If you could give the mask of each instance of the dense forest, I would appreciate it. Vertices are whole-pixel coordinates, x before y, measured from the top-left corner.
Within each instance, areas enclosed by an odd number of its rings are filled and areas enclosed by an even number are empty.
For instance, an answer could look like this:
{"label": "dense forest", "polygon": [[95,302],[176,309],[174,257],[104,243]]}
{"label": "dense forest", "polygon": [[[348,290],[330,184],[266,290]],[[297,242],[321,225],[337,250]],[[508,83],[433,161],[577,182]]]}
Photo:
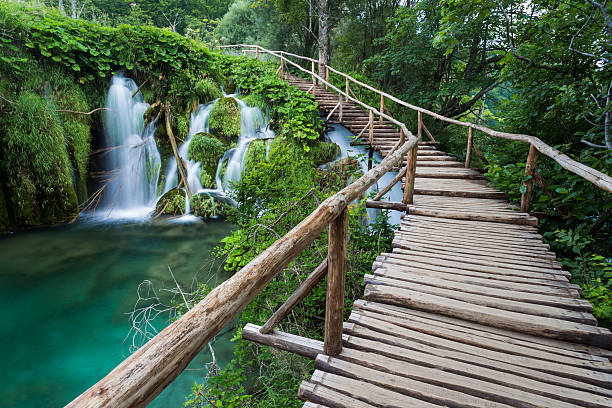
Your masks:
{"label": "dense forest", "polygon": [[[269,112],[271,126],[277,134],[268,151],[264,143],[252,143],[247,152],[247,168],[231,194],[235,207],[191,197],[191,206],[204,217],[222,211],[235,228],[216,249],[228,273],[236,272],[315,209],[321,201],[355,178],[359,168],[350,160],[323,167],[336,156],[336,145],[324,142],[325,127],[313,96],[290,86],[275,74],[277,64],[226,54],[216,47],[229,44],[257,44],[271,50],[284,50],[315,58],[408,102],[447,116],[488,126],[496,130],[533,135],[585,165],[612,175],[612,9],[604,1],[416,0],[398,1],[320,0],[150,1],[104,0],[1,2],[0,12],[0,232],[73,221],[90,205],[100,186],[96,158],[104,125],[103,109],[110,77],[120,71],[143,86],[139,89],[151,105],[144,119],[169,124],[158,126],[155,135],[163,169],[172,156],[169,133],[184,141],[188,136],[190,116],[198,105],[220,98],[211,115],[211,134],[197,134],[189,149],[190,159],[202,163],[201,184],[214,183],[217,163],[234,144],[240,124],[234,100],[222,96],[238,88],[245,103]],[[543,156],[537,163],[532,213],[538,216],[540,232],[592,304],[601,326],[612,326],[612,197],[578,176],[565,171],[555,162]],[[295,396],[298,384],[313,372],[312,360],[237,340],[232,362],[195,386],[185,403],[186,407],[255,406],[259,407],[302,406]],[[367,226],[363,222],[365,207],[356,205],[351,211],[345,307],[346,314],[361,290],[361,280],[378,254],[390,248],[394,230],[383,215]],[[476,133],[475,142],[482,152],[472,165],[484,169],[488,181],[516,203],[520,203],[528,146]],[[325,233],[290,266],[291,273],[279,275],[247,308],[235,325],[264,324],[274,306],[285,300],[302,279],[323,260],[327,237]],[[318,287],[296,309],[282,330],[321,340],[325,287]],[[461,160],[465,158],[466,130],[424,119],[444,149]],[[163,196],[158,212],[183,213],[186,204],[183,192]],[[415,113],[391,103],[387,107],[393,116],[416,128]],[[212,289],[203,283],[188,296],[192,305]],[[363,90],[354,90],[359,98],[376,107],[378,96]],[[172,305],[179,315],[187,311],[181,300]],[[331,80],[342,86],[344,79],[332,75]]]}

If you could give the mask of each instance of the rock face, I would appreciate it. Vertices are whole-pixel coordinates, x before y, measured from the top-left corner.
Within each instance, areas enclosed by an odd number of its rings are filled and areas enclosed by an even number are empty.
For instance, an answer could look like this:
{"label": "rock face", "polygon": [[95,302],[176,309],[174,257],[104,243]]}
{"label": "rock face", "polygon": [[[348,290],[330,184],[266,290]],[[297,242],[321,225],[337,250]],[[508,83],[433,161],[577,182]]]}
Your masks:
{"label": "rock face", "polygon": [[212,133],[220,137],[225,138],[231,141],[236,141],[241,133],[241,129],[240,110],[237,102],[234,98],[228,97],[220,99],[214,106],[211,111],[209,121],[209,127]]}

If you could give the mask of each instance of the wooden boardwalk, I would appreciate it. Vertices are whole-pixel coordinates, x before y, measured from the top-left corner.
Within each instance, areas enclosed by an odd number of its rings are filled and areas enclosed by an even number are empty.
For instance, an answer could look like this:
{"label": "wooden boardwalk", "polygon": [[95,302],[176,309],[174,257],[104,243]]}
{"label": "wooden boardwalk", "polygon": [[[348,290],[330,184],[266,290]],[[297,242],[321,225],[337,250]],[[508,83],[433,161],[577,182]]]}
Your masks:
{"label": "wooden boardwalk", "polygon": [[[395,234],[392,252],[380,254],[365,280],[364,298],[356,301],[348,322],[344,323],[342,352],[333,358],[322,353],[322,343],[311,340],[303,344],[304,354],[315,357],[316,370],[309,381],[303,381],[298,395],[306,401],[303,407],[573,407],[612,407],[611,333],[598,327],[589,302],[580,298],[580,287],[569,282],[569,276],[537,232],[537,219],[511,208],[501,192],[489,187],[479,171],[463,168],[463,164],[439,150],[435,142],[423,142],[418,149],[414,199]],[[391,124],[375,122],[372,147],[386,155],[401,135]],[[342,124],[357,135],[368,124],[368,113],[355,104],[348,102],[343,107]],[[338,102],[338,95],[317,86],[315,94],[323,112],[329,113]],[[289,76],[289,82],[304,90],[310,89],[312,82]],[[358,142],[367,144],[369,135],[366,130]],[[337,111],[330,119],[338,121]]]}

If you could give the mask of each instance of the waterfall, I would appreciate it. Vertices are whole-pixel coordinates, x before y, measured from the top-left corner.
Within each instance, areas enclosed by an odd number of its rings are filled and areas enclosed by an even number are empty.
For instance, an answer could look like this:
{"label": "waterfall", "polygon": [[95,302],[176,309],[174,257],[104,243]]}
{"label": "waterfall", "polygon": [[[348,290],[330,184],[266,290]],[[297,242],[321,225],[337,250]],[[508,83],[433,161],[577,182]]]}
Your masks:
{"label": "waterfall", "polygon": [[[331,141],[339,146],[341,152],[339,160],[348,157],[352,157],[358,160],[361,171],[365,174],[368,170],[368,149],[364,146],[351,146],[350,143],[354,136],[349,130],[342,126],[338,125],[332,125],[332,130],[327,132],[327,136]],[[366,194],[379,191],[379,185],[382,189],[389,184],[398,173],[390,171],[381,177],[378,182],[369,188]],[[401,202],[403,198],[403,192],[401,187],[401,183],[397,183],[384,197],[385,200],[390,201]],[[389,223],[398,225],[401,221],[399,212],[395,211],[390,211],[389,216]],[[372,222],[381,210],[377,209],[368,208],[367,213]],[[382,161],[382,156],[376,150],[373,157],[374,166]]]}
{"label": "waterfall", "polygon": [[[187,179],[192,194],[196,194],[204,190],[200,180],[200,176],[201,164],[188,159],[188,152],[189,144],[193,136],[200,132],[209,132],[208,124],[210,113],[216,101],[216,100],[205,105],[200,105],[195,111],[191,113],[189,133],[186,141],[179,146],[178,153],[186,165]],[[165,174],[166,175],[164,189],[164,193],[178,185],[179,175],[176,159],[172,156],[168,164]]]}
{"label": "waterfall", "polygon": [[133,80],[119,76],[113,76],[107,97],[105,128],[105,146],[110,149],[106,155],[106,167],[111,173],[103,193],[100,211],[103,218],[139,218],[146,217],[152,210],[156,197],[156,189],[161,161],[159,153],[153,136],[156,128],[154,124],[150,124],[144,129],[143,115],[149,105],[143,101],[143,95],[139,92],[132,98],[132,94],[139,88]]}
{"label": "waterfall", "polygon": [[247,106],[245,102],[236,98],[239,106],[241,118],[241,132],[236,149],[232,149],[231,157],[228,162],[224,178],[221,186],[224,190],[230,187],[231,184],[239,181],[244,168],[244,160],[249,144],[256,139],[269,139],[274,138],[275,134],[267,125],[263,113],[259,108]]}

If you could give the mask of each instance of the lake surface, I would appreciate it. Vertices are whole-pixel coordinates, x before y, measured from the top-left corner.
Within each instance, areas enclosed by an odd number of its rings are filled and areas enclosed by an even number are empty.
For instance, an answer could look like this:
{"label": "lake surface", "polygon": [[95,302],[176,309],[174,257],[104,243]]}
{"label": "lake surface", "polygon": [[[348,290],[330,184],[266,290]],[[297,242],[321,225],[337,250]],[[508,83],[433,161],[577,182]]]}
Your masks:
{"label": "lake surface", "polygon": [[[213,266],[212,251],[233,227],[224,221],[210,221],[203,223],[174,224],[161,220],[154,222],[111,224],[83,224],[20,233],[0,238],[0,317],[3,323],[0,329],[2,356],[0,360],[0,407],[58,407],[64,405],[99,380],[127,356],[131,339],[124,341],[130,329],[129,316],[137,299],[138,284],[149,279],[157,291],[176,287],[168,270],[169,266],[182,288],[190,288],[194,278],[213,287],[227,278],[226,273],[219,271],[219,260]],[[206,347],[182,375],[152,403],[151,407],[181,407],[195,380],[201,382],[205,375],[204,364],[212,360]],[[233,345],[229,340],[233,332],[226,328],[213,344],[217,361],[223,367],[232,357]],[[168,315],[156,319],[155,326],[160,330],[168,324]]]}

